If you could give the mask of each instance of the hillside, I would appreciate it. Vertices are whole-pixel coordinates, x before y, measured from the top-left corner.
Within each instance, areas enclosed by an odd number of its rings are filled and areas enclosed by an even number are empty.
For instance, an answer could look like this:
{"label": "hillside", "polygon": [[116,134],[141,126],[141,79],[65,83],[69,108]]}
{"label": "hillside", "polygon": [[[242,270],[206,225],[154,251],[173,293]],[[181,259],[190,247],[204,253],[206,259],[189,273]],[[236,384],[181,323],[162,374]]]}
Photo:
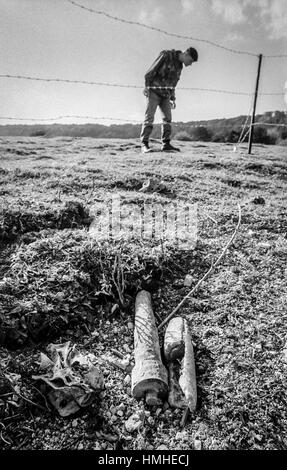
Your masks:
{"label": "hillside", "polygon": [[[4,125],[0,126],[0,136],[21,136],[38,137],[36,136],[51,137],[65,136],[76,137],[111,138],[138,138],[140,133],[141,124],[114,124],[107,126],[99,124],[89,123],[84,124],[62,124]],[[246,120],[247,116],[244,115],[232,118],[184,122],[177,122],[173,124],[174,139],[188,141],[231,142],[237,142],[241,133],[242,127]],[[272,111],[256,115],[255,123],[273,124],[272,126],[260,125],[256,125],[254,129],[254,142],[257,143],[286,145],[287,139],[287,113],[283,111]],[[154,138],[160,138],[160,125],[155,125],[153,133]],[[286,127],[281,126],[286,123]]]}

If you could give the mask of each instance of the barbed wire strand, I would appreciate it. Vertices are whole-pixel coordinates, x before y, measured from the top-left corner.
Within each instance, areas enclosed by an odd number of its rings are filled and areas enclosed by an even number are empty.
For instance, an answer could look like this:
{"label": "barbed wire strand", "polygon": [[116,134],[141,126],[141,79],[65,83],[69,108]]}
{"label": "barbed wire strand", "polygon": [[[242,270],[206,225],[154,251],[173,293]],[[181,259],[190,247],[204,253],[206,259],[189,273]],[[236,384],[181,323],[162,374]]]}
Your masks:
{"label": "barbed wire strand", "polygon": [[[127,24],[138,26],[161,33],[162,34],[182,39],[186,39],[190,40],[204,43],[233,53],[252,56],[255,57],[259,54],[246,51],[238,50],[227,47],[210,40],[172,33],[165,30],[148,25],[144,23],[139,22],[125,19],[115,16],[103,11],[99,10],[95,10],[78,3],[73,0],[65,0],[74,6],[94,14],[101,15],[113,20]],[[263,57],[287,57],[287,54],[282,54],[280,55],[268,55]]]}
{"label": "barbed wire strand", "polygon": [[[127,88],[142,89],[145,87],[142,85],[136,85],[113,83],[105,82],[101,82],[81,80],[76,80],[57,78],[46,78],[20,75],[0,74],[0,78],[24,79],[29,80],[35,81],[52,82],[59,82],[77,84],[91,85],[102,86],[114,87]],[[207,92],[219,93],[236,95],[251,96],[255,94],[253,93],[236,91],[219,89],[204,88],[194,87],[177,87],[176,90],[202,91]],[[261,92],[257,95],[283,96],[286,94],[283,92]],[[172,89],[172,87],[164,86],[150,86],[145,88],[154,89]]]}

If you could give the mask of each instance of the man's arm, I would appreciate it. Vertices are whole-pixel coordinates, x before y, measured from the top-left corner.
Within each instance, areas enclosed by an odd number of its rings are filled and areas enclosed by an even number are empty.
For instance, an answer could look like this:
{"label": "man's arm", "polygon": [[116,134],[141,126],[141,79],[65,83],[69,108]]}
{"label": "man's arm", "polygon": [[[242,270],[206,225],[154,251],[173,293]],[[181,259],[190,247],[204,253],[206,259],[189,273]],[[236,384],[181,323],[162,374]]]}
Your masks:
{"label": "man's arm", "polygon": [[145,75],[145,86],[147,87],[151,86],[151,82],[157,71],[162,65],[164,63],[166,56],[166,51],[162,51],[158,57],[151,66],[148,70]]}

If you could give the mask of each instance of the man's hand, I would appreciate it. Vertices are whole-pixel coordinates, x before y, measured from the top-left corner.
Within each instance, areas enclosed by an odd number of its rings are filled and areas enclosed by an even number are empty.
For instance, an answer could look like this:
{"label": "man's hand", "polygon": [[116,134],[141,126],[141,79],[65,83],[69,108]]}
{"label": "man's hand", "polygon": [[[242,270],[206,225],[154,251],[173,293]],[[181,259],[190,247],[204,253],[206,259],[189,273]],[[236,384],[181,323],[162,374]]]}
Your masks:
{"label": "man's hand", "polygon": [[170,100],[171,108],[171,109],[175,109],[176,107],[176,105],[175,100]]}
{"label": "man's hand", "polygon": [[150,97],[149,96],[150,89],[146,87],[145,87],[143,91],[143,93],[146,97]]}

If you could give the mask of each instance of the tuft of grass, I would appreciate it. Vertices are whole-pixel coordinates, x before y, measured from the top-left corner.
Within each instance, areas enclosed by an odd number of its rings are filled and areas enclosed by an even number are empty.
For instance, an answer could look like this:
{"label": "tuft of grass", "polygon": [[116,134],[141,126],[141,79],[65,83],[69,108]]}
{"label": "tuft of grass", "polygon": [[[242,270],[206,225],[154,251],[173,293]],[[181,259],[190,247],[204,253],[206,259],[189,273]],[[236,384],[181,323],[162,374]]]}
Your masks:
{"label": "tuft of grass", "polygon": [[36,207],[32,207],[28,209],[14,208],[3,209],[0,213],[0,240],[9,241],[15,240],[17,236],[29,232],[37,232],[44,229],[50,229],[79,228],[90,225],[91,220],[88,211],[83,205],[83,204],[77,201],[67,201],[59,207],[54,209],[48,206],[42,204]]}
{"label": "tuft of grass", "polygon": [[1,329],[0,344],[10,348],[20,347],[29,339],[38,342],[57,338],[68,329],[85,324],[92,325],[100,312],[108,311],[115,302],[125,311],[133,306],[133,299],[138,289],[143,288],[151,290],[156,289],[162,273],[162,267],[169,257],[167,250],[164,255],[159,251],[153,253],[150,248],[128,242],[113,244],[107,242],[101,243],[91,239],[85,230],[66,230],[55,232],[26,245],[22,244],[11,257],[11,265],[0,285],[0,321]]}

